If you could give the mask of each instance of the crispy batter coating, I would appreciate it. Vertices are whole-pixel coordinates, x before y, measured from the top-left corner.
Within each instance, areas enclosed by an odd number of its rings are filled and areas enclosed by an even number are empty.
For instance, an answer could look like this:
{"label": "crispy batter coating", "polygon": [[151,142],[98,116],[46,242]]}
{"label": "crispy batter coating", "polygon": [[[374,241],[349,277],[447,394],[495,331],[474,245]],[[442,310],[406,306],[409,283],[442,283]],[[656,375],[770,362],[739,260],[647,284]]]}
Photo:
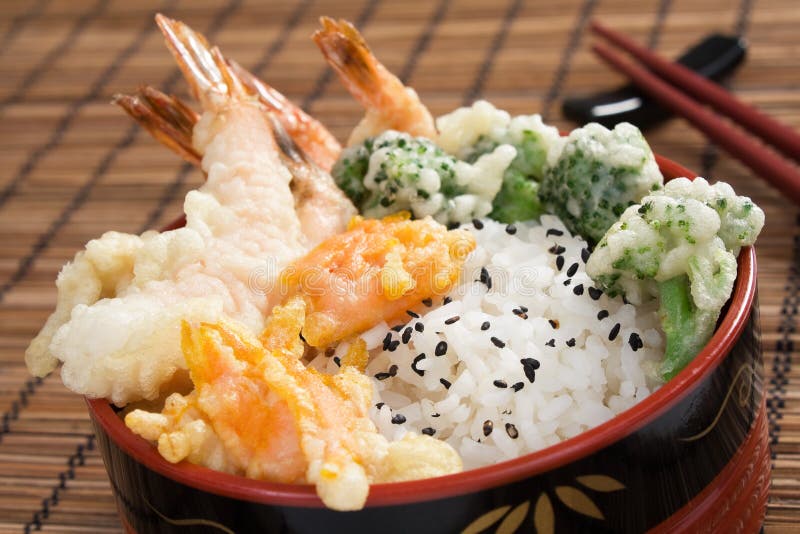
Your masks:
{"label": "crispy batter coating", "polygon": [[285,269],[280,276],[281,288],[291,294],[302,293],[308,310],[302,332],[306,342],[315,347],[322,347],[364,331],[382,320],[390,321],[417,305],[425,298],[445,294],[457,280],[466,257],[475,247],[474,238],[466,231],[450,230],[430,218],[411,221],[408,213],[403,212],[377,220],[357,217],[352,220],[347,232],[331,237]]}
{"label": "crispy batter coating", "polygon": [[269,348],[241,327],[226,323],[191,325],[184,323],[182,330],[182,348],[196,390],[186,396],[171,394],[160,414],[135,409],[124,419],[129,428],[146,439],[157,442],[159,451],[169,462],[184,460],[253,478],[282,482],[308,482],[316,485],[318,494],[328,507],[339,510],[354,510],[363,507],[371,482],[404,480],[421,476],[434,476],[461,470],[461,462],[456,452],[445,443],[425,436],[412,436],[390,445],[367,416],[373,392],[370,381],[357,367],[365,363],[365,346],[357,344],[343,360],[343,367],[337,375],[326,375],[305,366],[300,357],[304,346],[296,344],[305,318],[303,298],[295,297],[285,305],[276,307],[266,330],[270,335],[262,336]]}

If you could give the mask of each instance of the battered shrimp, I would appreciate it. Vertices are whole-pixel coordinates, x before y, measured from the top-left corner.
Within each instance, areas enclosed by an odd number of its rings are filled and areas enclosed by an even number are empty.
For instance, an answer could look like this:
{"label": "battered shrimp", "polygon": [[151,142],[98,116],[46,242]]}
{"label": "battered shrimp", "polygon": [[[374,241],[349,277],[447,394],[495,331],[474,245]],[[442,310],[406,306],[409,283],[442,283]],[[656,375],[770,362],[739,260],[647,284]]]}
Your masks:
{"label": "battered shrimp", "polygon": [[345,230],[349,221],[357,214],[356,208],[337,185],[331,175],[314,164],[284,129],[281,123],[273,119],[272,123],[276,141],[284,158],[284,163],[293,176],[290,185],[295,202],[296,210],[301,226],[310,246],[316,246],[324,240]]}
{"label": "battered shrimp", "polygon": [[360,143],[365,139],[391,129],[433,139],[437,136],[433,118],[414,90],[406,87],[375,58],[361,35],[350,23],[342,19],[337,21],[327,17],[321,17],[322,28],[312,36],[328,62],[337,73],[348,90],[366,109],[365,116],[352,132],[348,141],[348,146]]}
{"label": "battered shrimp", "polygon": [[420,303],[423,299],[444,294],[457,280],[466,257],[475,247],[474,237],[467,232],[459,230],[449,231],[430,217],[412,222],[405,211],[380,220],[355,218],[347,232],[332,237],[286,268],[280,278],[280,287],[291,294],[297,292],[303,295],[308,311],[302,332],[306,342],[315,347],[323,347],[366,330],[382,320],[391,321]]}
{"label": "battered shrimp", "polygon": [[[330,236],[344,231],[347,223],[357,212],[352,203],[337,186],[331,176],[312,161],[296,143],[293,137],[286,130],[279,116],[265,111],[280,149],[284,164],[292,174],[290,186],[303,233],[311,248]],[[176,97],[166,95],[151,87],[144,86],[134,95],[115,95],[114,101],[163,144],[177,153],[190,163],[200,166],[202,156],[192,145],[192,127],[200,118],[186,104]]]}
{"label": "battered shrimp", "polygon": [[[338,510],[356,510],[364,506],[371,482],[407,479],[411,476],[435,476],[460,471],[461,462],[454,450],[445,443],[426,436],[410,435],[408,439],[391,444],[379,433],[367,414],[371,401],[372,388],[369,379],[344,359],[342,368],[337,375],[325,375],[304,366],[301,360],[303,345],[297,343],[304,318],[304,304],[301,298],[292,298],[283,306],[276,306],[264,335],[265,345],[245,330],[229,324],[182,325],[182,346],[196,390],[187,396],[172,395],[161,415],[136,409],[125,418],[126,426],[147,439],[158,442],[159,451],[168,461],[176,462],[184,459],[207,466],[214,462],[219,463],[216,444],[221,443],[228,472],[279,482],[308,482],[316,485],[318,495],[328,507]],[[213,428],[213,435],[200,434],[196,428]],[[412,472],[399,469],[413,464]]]}
{"label": "battered shrimp", "polygon": [[[200,154],[207,181],[200,189],[188,193],[185,201],[186,227],[167,232],[128,236],[121,268],[110,271],[99,267],[87,254],[78,254],[72,267],[66,267],[59,279],[59,303],[55,313],[25,353],[30,371],[41,376],[54,369],[63,360],[62,379],[71,390],[93,397],[105,397],[120,405],[143,398],[156,399],[163,384],[187,367],[180,348],[180,325],[182,320],[215,322],[228,318],[239,321],[254,334],[263,330],[266,314],[280,298],[269,291],[281,269],[308,249],[290,191],[291,173],[286,169],[261,105],[238,83],[217,51],[208,48],[203,40],[182,24],[160,16],[156,19],[204,112],[193,129],[192,147]],[[119,236],[104,236],[92,248],[114,249]],[[102,288],[73,299],[84,285]],[[254,287],[253,274],[259,274],[259,287]]]}
{"label": "battered shrimp", "polygon": [[264,82],[232,60],[227,60],[232,70],[249,90],[259,98],[260,102],[272,111],[295,142],[309,157],[318,167],[329,173],[340,154],[341,146],[334,136],[318,121],[306,113],[273,87]]}

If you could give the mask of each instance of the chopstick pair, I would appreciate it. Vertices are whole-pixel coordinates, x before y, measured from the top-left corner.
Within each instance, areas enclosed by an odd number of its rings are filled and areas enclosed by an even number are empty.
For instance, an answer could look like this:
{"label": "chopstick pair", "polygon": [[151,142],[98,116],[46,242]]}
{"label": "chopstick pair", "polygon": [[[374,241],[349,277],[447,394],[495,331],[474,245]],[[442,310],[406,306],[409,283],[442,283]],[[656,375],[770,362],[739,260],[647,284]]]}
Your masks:
{"label": "chopstick pair", "polygon": [[623,55],[602,44],[593,44],[592,51],[613,68],[623,74],[644,92],[676,114],[682,116],[720,146],[782,192],[796,204],[800,204],[800,170],[796,166],[703,106],[700,102],[707,104],[751,132],[794,161],[800,161],[800,136],[790,128],[749,105],[742,102],[718,85],[700,76],[679,64],[668,61],[622,34],[595,21],[591,25],[591,31],[625,51],[648,68],[625,59]]}

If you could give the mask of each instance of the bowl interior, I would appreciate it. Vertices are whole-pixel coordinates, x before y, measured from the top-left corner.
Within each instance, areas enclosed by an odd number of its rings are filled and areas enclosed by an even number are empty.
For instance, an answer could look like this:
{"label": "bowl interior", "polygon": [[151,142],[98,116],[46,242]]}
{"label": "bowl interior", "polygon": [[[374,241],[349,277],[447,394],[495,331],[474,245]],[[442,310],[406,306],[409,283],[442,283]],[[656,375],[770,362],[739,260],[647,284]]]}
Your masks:
{"label": "bowl interior", "polygon": [[[436,478],[397,483],[371,485],[367,507],[402,504],[446,497],[502,485],[553,469],[587,455],[625,437],[654,419],[679,401],[720,363],[741,334],[753,303],[756,289],[756,262],[753,247],[745,247],[740,254],[737,280],[727,310],[710,342],[681,373],[644,400],[616,417],[575,437],[545,449],[494,465]],[[127,429],[110,404],[105,399],[86,399],[90,414],[100,428],[125,452],[150,469],[186,485],[212,493],[249,501],[304,507],[323,507],[312,485],[293,485],[264,482],[219,472],[185,462],[172,464],[163,459],[152,445]],[[669,159],[655,156],[665,179],[682,176],[694,178],[695,174]],[[182,226],[181,218],[164,230]]]}

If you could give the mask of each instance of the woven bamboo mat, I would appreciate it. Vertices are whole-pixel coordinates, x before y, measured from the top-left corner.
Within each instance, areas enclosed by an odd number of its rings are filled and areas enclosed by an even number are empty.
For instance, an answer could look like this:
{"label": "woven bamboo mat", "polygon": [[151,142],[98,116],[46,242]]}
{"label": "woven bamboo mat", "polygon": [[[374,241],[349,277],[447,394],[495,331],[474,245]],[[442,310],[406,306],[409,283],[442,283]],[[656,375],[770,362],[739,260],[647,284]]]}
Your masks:
{"label": "woven bamboo mat", "polygon": [[[326,123],[342,139],[362,113],[325,66],[309,37],[321,13],[348,18],[360,27],[382,61],[417,90],[436,115],[483,96],[514,113],[539,112],[561,128],[572,127],[559,115],[562,96],[614,86],[621,80],[592,58],[584,25],[594,16],[673,57],[709,31],[738,32],[747,36],[751,46],[748,60],[728,86],[740,96],[800,129],[800,9],[796,0],[527,0],[451,0],[395,2],[376,0],[325,0],[267,4],[249,0],[94,0],[3,0],[0,7],[0,383],[0,532],[121,532],[109,485],[93,439],[82,399],[66,391],[56,376],[32,381],[21,362],[24,349],[54,306],[56,272],[86,241],[109,229],[132,232],[158,227],[178,215],[184,193],[199,183],[200,177],[136,128],[109,100],[113,92],[130,91],[143,81],[183,95],[184,85],[151,19],[154,11],[164,11],[205,32],[231,56],[256,72]],[[654,149],[710,177],[727,180],[765,209],[768,221],[758,247],[763,337],[773,438],[774,472],[766,532],[800,531],[800,366],[795,365],[800,281],[800,215],[797,209],[677,118],[647,135]]]}

